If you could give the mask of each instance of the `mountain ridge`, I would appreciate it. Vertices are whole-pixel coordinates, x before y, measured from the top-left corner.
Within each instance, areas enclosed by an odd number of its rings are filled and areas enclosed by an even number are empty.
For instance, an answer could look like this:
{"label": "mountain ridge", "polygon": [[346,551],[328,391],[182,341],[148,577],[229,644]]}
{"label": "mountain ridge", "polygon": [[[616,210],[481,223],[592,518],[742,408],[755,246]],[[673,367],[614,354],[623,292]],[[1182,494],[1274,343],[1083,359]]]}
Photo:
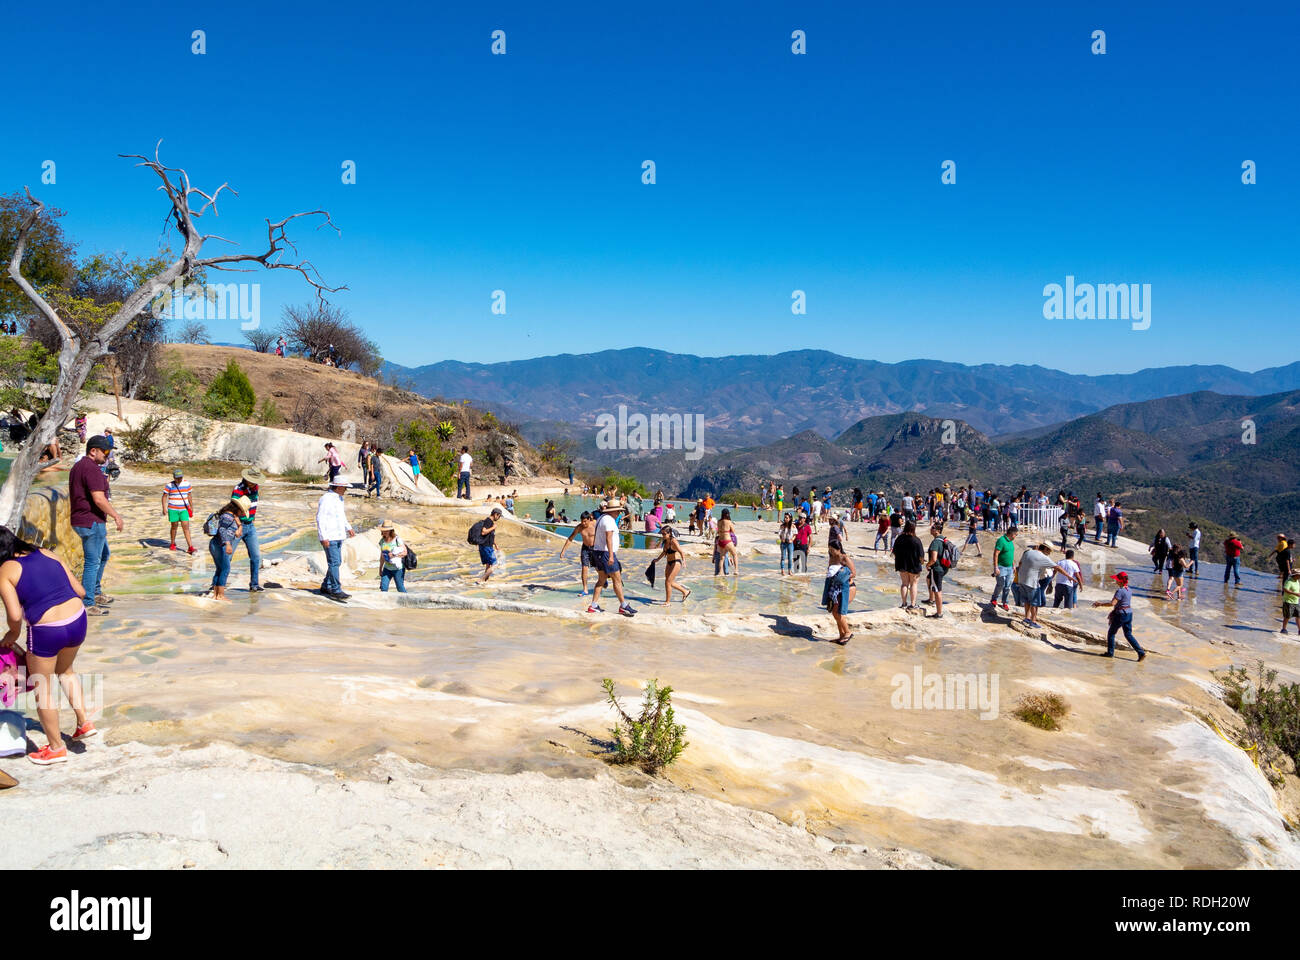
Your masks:
{"label": "mountain ridge", "polygon": [[704,414],[710,448],[724,450],[759,445],[810,429],[832,438],[866,417],[911,412],[963,421],[990,438],[1055,425],[1116,405],[1202,391],[1241,395],[1258,395],[1300,389],[1300,362],[1248,372],[1216,364],[1151,367],[1129,374],[1075,375],[1037,365],[964,364],[924,359],[888,363],[808,349],[772,354],[740,354],[709,358],[636,346],[584,354],[569,353],[489,364],[451,360],[412,368],[386,363],[384,375],[429,396],[469,400],[513,421],[529,421],[526,437],[537,443],[547,431],[581,441],[583,434],[595,434],[595,418],[624,404],[645,412]]}

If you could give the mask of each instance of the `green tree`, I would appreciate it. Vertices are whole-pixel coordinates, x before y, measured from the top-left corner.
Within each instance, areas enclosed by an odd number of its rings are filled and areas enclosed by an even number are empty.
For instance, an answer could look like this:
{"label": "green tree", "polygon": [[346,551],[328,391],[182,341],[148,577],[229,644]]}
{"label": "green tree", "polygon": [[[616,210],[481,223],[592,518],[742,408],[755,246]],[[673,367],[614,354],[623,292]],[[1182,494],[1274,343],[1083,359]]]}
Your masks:
{"label": "green tree", "polygon": [[34,384],[49,384],[58,374],[57,356],[49,351],[40,343],[13,337],[2,337],[0,341],[0,410],[7,411],[18,408],[42,414],[48,405],[48,391],[42,389],[32,390]]}
{"label": "green tree", "polygon": [[[76,271],[75,244],[66,237],[59,219],[65,215],[61,209],[48,208],[45,217],[32,226],[27,236],[23,261],[23,273],[38,290],[65,286]],[[30,205],[21,191],[0,195],[0,320],[25,319],[33,314],[33,306],[18,285],[3,272],[12,258],[19,231]]]}
{"label": "green tree", "polygon": [[247,376],[234,359],[230,359],[224,371],[215,378],[204,395],[203,408],[206,415],[215,419],[234,420],[247,420],[255,410],[256,400],[253,388]]}

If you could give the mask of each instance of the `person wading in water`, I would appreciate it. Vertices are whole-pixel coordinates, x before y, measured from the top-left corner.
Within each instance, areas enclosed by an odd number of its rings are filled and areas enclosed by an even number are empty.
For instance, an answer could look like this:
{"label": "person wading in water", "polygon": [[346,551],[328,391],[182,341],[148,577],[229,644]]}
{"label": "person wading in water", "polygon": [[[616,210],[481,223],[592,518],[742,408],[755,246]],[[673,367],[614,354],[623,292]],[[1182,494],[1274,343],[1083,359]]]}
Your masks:
{"label": "person wading in water", "polygon": [[595,544],[595,535],[596,523],[592,514],[588,511],[583,511],[580,520],[559,552],[559,557],[563,557],[568,545],[576,538],[581,538],[580,561],[582,588],[581,597],[588,597],[588,571],[592,564],[591,552]]}
{"label": "person wading in water", "polygon": [[661,532],[662,544],[660,553],[651,561],[652,565],[660,559],[664,559],[666,563],[664,576],[665,606],[671,602],[673,589],[681,593],[683,602],[690,596],[691,591],[675,582],[684,565],[684,553],[671,527],[664,527]]}

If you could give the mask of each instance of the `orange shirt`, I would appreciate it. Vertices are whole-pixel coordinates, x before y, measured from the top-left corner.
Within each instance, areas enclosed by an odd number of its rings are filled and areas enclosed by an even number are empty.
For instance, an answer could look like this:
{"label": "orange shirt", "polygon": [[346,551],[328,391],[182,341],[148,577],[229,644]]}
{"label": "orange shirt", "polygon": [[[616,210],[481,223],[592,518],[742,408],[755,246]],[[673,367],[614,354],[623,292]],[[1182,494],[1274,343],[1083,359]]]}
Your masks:
{"label": "orange shirt", "polygon": [[705,498],[704,505],[706,510],[711,510],[715,505],[715,500],[710,496]]}

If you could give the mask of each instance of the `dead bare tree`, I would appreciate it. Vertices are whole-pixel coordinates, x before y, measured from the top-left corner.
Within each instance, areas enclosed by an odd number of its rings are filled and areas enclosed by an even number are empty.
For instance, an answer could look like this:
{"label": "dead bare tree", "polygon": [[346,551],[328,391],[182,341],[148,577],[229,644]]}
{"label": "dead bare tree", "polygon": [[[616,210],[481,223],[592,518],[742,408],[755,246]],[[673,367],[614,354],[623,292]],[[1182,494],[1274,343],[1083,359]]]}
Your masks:
{"label": "dead bare tree", "polygon": [[[218,216],[217,199],[224,189],[237,196],[237,192],[225,182],[210,194],[192,185],[185,169],[165,166],[159,158],[160,140],[151,159],[143,155],[119,155],[153,172],[161,181],[158,189],[165,193],[170,204],[165,223],[176,229],[184,245],[178,257],[135,289],[112,315],[95,331],[79,334],[21,272],[27,239],[46,208],[25,188],[30,207],[21,224],[7,273],[59,335],[58,376],[51,389],[50,404],[34,430],[33,440],[16,457],[0,494],[0,521],[14,529],[20,524],[27,494],[39,468],[38,456],[71,414],[79,392],[95,362],[107,354],[109,344],[148,306],[160,298],[174,281],[207,269],[251,272],[257,268],[296,270],[315,289],[318,299],[324,301],[324,296],[347,288],[327,286],[309,260],[285,259],[290,254],[296,259],[298,250],[286,233],[289,223],[303,217],[321,217],[317,230],[326,225],[339,232],[325,209],[296,213],[276,222],[267,220],[267,250],[261,253],[232,253],[205,258],[199,255],[208,240],[234,244],[226,238],[201,232],[196,223],[210,209]],[[190,203],[195,196],[204,202],[196,211]]]}

